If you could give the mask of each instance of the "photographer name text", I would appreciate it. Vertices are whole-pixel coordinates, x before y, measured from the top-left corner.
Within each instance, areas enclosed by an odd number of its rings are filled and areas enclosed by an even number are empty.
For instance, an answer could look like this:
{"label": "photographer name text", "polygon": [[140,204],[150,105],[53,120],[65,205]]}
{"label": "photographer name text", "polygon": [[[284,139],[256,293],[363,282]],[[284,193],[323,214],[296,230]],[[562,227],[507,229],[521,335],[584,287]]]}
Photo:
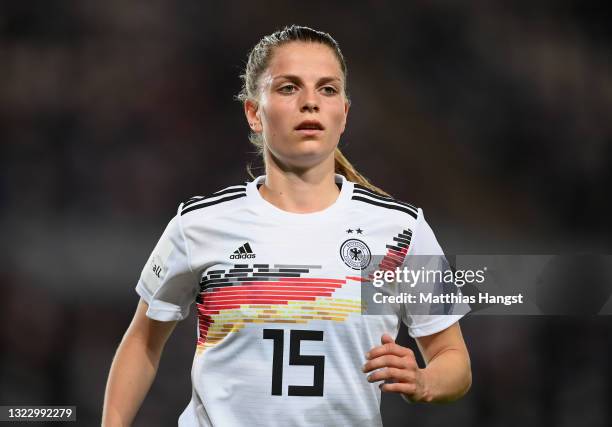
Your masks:
{"label": "photographer name text", "polygon": [[474,295],[450,294],[442,294],[422,293],[417,295],[406,293],[401,293],[397,295],[386,295],[380,292],[373,293],[373,302],[379,304],[458,304],[501,304],[506,305],[519,304],[523,304],[523,296],[521,292],[515,295],[494,295],[487,293],[479,293],[478,296]]}

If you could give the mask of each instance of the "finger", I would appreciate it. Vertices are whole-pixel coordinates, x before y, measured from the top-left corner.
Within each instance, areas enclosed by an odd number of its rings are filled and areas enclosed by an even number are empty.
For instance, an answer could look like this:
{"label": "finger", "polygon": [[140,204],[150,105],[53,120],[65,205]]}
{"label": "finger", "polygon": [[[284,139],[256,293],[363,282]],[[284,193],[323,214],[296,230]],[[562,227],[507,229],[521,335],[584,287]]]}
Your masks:
{"label": "finger", "polygon": [[388,343],[393,343],[396,341],[388,334],[386,333],[381,336],[381,344],[384,345]]}
{"label": "finger", "polygon": [[406,394],[408,398],[414,395],[416,391],[416,385],[408,383],[383,383],[379,385],[380,391],[386,392],[399,393]]}
{"label": "finger", "polygon": [[414,354],[412,350],[406,347],[401,346],[393,342],[394,343],[386,343],[382,345],[374,347],[366,354],[366,358],[370,360],[381,356],[386,354],[390,354],[395,355],[401,357],[407,357],[414,358]]}
{"label": "finger", "polygon": [[369,372],[376,369],[387,367],[392,367],[402,369],[416,369],[417,366],[416,361],[409,358],[392,355],[387,354],[367,361],[362,368],[363,372]]}
{"label": "finger", "polygon": [[415,381],[415,376],[410,374],[406,370],[395,368],[385,368],[372,373],[366,378],[370,382],[375,382],[383,380],[390,380],[398,382],[402,382],[411,383]]}

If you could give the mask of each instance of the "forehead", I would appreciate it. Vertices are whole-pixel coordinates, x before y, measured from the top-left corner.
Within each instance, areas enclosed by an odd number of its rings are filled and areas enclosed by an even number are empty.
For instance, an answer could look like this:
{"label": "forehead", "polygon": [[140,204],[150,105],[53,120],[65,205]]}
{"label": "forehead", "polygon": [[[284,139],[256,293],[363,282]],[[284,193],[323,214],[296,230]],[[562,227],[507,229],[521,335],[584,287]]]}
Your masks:
{"label": "forehead", "polygon": [[267,71],[271,78],[281,74],[289,74],[306,77],[310,76],[327,75],[342,78],[342,73],[339,62],[331,48],[323,44],[316,42],[291,42],[275,48],[272,55]]}

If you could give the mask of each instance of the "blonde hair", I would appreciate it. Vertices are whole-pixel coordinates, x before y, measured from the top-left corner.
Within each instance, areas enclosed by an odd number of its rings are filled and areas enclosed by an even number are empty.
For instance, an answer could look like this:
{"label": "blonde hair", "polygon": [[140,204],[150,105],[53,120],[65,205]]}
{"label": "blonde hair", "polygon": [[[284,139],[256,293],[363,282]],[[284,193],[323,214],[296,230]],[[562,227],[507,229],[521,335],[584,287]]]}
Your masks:
{"label": "blonde hair", "polygon": [[[240,76],[243,82],[242,88],[236,99],[243,103],[249,99],[254,100],[258,99],[259,89],[258,85],[260,76],[268,67],[274,48],[295,41],[311,42],[324,44],[332,49],[340,65],[344,79],[344,95],[350,105],[350,100],[346,86],[348,70],[345,61],[338,44],[329,34],[303,26],[291,25],[262,38],[250,52],[244,73]],[[359,173],[337,147],[334,153],[335,172],[344,176],[350,181],[355,182],[377,193],[388,196],[389,194],[369,182],[369,180]],[[263,136],[259,133],[251,131],[249,135],[250,142],[256,147],[259,154],[263,156],[264,146]],[[247,172],[254,179],[250,165],[247,165]]]}

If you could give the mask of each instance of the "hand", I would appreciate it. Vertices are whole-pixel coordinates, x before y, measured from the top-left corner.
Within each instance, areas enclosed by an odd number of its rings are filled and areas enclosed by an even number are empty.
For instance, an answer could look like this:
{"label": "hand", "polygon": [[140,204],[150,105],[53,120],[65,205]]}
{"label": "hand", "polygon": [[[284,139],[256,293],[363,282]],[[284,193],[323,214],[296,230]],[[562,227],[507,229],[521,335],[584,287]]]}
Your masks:
{"label": "hand", "polygon": [[383,334],[381,338],[381,345],[372,348],[366,355],[367,359],[362,371],[366,373],[376,369],[380,369],[368,376],[368,382],[374,382],[384,380],[389,380],[393,382],[379,384],[379,386],[383,392],[393,392],[402,394],[406,399],[412,402],[428,401],[425,380],[425,376],[422,369],[418,367],[413,351],[410,349],[396,344],[391,336],[387,334]]}

